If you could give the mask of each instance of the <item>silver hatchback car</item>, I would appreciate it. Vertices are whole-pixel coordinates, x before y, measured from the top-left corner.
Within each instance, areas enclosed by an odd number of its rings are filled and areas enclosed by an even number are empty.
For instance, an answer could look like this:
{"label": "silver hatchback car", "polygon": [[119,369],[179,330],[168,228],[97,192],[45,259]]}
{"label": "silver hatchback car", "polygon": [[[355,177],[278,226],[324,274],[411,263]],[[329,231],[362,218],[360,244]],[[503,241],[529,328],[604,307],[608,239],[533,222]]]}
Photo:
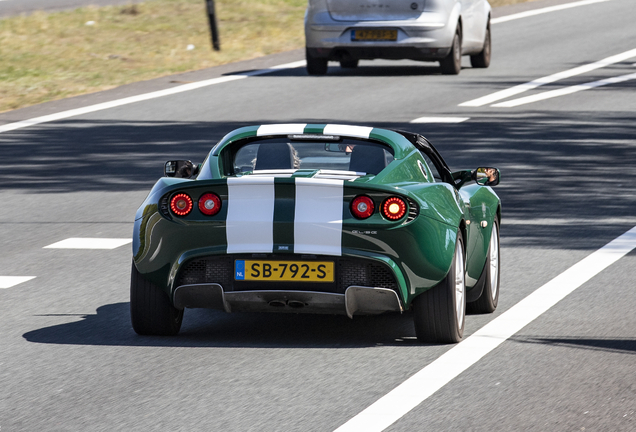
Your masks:
{"label": "silver hatchback car", "polygon": [[360,59],[408,59],[426,61],[439,61],[443,74],[458,74],[461,69],[461,55],[469,55],[473,67],[484,68],[489,66],[491,53],[490,19],[491,7],[487,0],[309,0],[305,21],[307,72],[312,75],[324,75],[327,71],[328,61],[339,61],[342,68],[356,68]]}

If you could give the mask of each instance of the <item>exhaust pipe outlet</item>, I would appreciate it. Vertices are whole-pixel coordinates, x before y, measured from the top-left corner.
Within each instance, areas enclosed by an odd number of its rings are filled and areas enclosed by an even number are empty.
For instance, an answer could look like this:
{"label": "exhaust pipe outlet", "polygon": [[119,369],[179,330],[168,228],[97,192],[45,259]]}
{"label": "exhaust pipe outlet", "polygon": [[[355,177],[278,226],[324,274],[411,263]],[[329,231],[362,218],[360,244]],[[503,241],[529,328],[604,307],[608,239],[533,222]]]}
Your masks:
{"label": "exhaust pipe outlet", "polygon": [[268,304],[273,307],[278,307],[276,308],[284,307],[286,306],[286,302],[283,300],[273,300],[268,303]]}
{"label": "exhaust pipe outlet", "polygon": [[294,300],[289,300],[287,303],[287,304],[290,308],[294,308],[297,309],[305,307],[306,305],[305,303],[300,301]]}

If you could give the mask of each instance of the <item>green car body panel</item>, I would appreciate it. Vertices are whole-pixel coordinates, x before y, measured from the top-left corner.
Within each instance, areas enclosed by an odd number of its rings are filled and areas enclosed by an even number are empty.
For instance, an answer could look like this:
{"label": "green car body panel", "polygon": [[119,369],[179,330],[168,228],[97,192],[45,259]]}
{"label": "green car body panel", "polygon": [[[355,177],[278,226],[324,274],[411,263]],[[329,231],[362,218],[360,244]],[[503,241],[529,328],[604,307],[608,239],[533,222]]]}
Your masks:
{"label": "green car body panel", "polygon": [[[435,181],[431,170],[420,149],[404,133],[376,128],[362,128],[364,136],[351,136],[390,146],[394,158],[380,173],[342,181],[341,249],[337,259],[346,258],[375,262],[390,270],[395,278],[397,295],[403,310],[408,309],[416,296],[435,286],[446,277],[453,259],[458,230],[463,233],[466,258],[466,283],[468,291],[477,286],[486,262],[491,230],[495,219],[500,220],[500,200],[492,189],[466,180],[469,171],[446,173],[461,179],[454,181]],[[228,253],[228,217],[231,176],[225,175],[225,150],[246,141],[275,136],[287,137],[284,125],[279,125],[280,133],[258,134],[262,126],[243,127],[226,135],[211,151],[194,179],[164,177],[158,180],[136,214],[133,238],[133,261],[140,274],[161,289],[172,299],[178,286],[179,275],[186,264],[202,257],[229,257],[233,259],[250,259],[250,252]],[[272,251],[259,255],[269,259],[302,258],[327,260],[335,258],[325,253],[297,253],[294,249],[294,220],[295,192],[299,185],[312,185],[317,170],[298,169],[292,175],[273,178],[275,199],[272,226],[273,238]],[[397,221],[389,221],[377,210],[381,203],[393,196],[402,197],[408,204],[408,215]],[[177,193],[187,193],[194,201],[194,210],[184,217],[177,217],[167,208],[169,199]],[[376,204],[376,210],[368,219],[360,220],[353,216],[350,207],[351,201],[358,195],[369,196]],[[197,202],[202,195],[211,191],[221,198],[221,211],[213,216],[206,216],[197,210]],[[293,133],[328,135],[327,125],[287,125]],[[285,289],[285,283],[280,281],[275,289]]]}

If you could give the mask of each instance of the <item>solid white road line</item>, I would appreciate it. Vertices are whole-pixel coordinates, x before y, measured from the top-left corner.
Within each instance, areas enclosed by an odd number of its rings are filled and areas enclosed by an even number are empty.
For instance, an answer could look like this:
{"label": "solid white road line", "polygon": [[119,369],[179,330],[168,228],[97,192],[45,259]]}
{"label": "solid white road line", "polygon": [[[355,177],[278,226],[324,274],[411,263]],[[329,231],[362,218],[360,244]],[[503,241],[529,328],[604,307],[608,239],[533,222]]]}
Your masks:
{"label": "solid white road line", "polygon": [[35,278],[35,276],[0,276],[0,289],[10,288],[21,283],[28,281]]}
{"label": "solid white road line", "polygon": [[114,249],[132,242],[132,239],[112,238],[71,238],[43,247],[50,249]]}
{"label": "solid white road line", "polygon": [[598,3],[610,1],[611,0],[584,0],[555,6],[532,10],[515,14],[513,14],[497,18],[491,19],[491,24],[496,24],[514,20],[529,17],[546,13],[558,11],[566,9]]}
{"label": "solid white road line", "polygon": [[616,55],[611,56],[599,61],[540,78],[526,83],[515,86],[511,88],[496,92],[486,96],[459,104],[459,106],[466,107],[478,107],[496,102],[496,101],[517,95],[526,91],[534,89],[540,86],[582,74],[598,69],[636,57],[636,48]]}
{"label": "solid white road line", "polygon": [[626,81],[636,79],[636,73],[634,73],[601,80],[549,91],[530,96],[525,97],[492,105],[492,107],[504,107],[509,108],[552,98],[566,95],[594,88]]}
{"label": "solid white road line", "polygon": [[222,83],[244,79],[252,76],[256,76],[274,72],[278,70],[295,68],[303,66],[307,63],[304,60],[291,63],[279,65],[270,68],[254,71],[246,72],[241,74],[225,76],[217,78],[186,84],[168,89],[153,92],[125,98],[62,112],[4,125],[0,125],[0,133],[11,131],[43,123],[51,122],[107,109],[121,106],[189,91]]}
{"label": "solid white road line", "polygon": [[469,120],[469,117],[419,117],[409,122],[412,123],[460,123]]}
{"label": "solid white road line", "polygon": [[498,346],[600,272],[636,248],[636,226],[602,248],[596,251],[538,289],[513,307],[444,354],[356,416],[335,431],[339,432],[361,431],[370,432],[379,432],[384,430]]}

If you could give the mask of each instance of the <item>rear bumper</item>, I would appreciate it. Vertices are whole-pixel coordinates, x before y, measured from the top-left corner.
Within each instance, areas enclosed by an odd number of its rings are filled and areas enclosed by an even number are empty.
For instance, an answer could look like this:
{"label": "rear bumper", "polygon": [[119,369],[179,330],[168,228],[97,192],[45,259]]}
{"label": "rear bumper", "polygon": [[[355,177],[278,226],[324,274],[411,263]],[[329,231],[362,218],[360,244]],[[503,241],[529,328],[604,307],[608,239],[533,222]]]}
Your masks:
{"label": "rear bumper", "polygon": [[450,51],[450,48],[421,48],[406,46],[338,46],[331,48],[307,48],[308,54],[314,57],[336,61],[358,59],[386,59],[393,60],[406,59],[424,61],[435,61],[446,57]]}
{"label": "rear bumper", "polygon": [[220,284],[192,284],[177,287],[174,293],[173,302],[176,308],[207,308],[223,310],[228,313],[237,311],[260,312],[328,314],[343,314],[351,318],[355,315],[373,315],[389,312],[402,312],[404,308],[395,291],[383,288],[352,286],[348,287],[343,294],[307,291],[268,290],[264,291],[241,291],[225,292]]}

